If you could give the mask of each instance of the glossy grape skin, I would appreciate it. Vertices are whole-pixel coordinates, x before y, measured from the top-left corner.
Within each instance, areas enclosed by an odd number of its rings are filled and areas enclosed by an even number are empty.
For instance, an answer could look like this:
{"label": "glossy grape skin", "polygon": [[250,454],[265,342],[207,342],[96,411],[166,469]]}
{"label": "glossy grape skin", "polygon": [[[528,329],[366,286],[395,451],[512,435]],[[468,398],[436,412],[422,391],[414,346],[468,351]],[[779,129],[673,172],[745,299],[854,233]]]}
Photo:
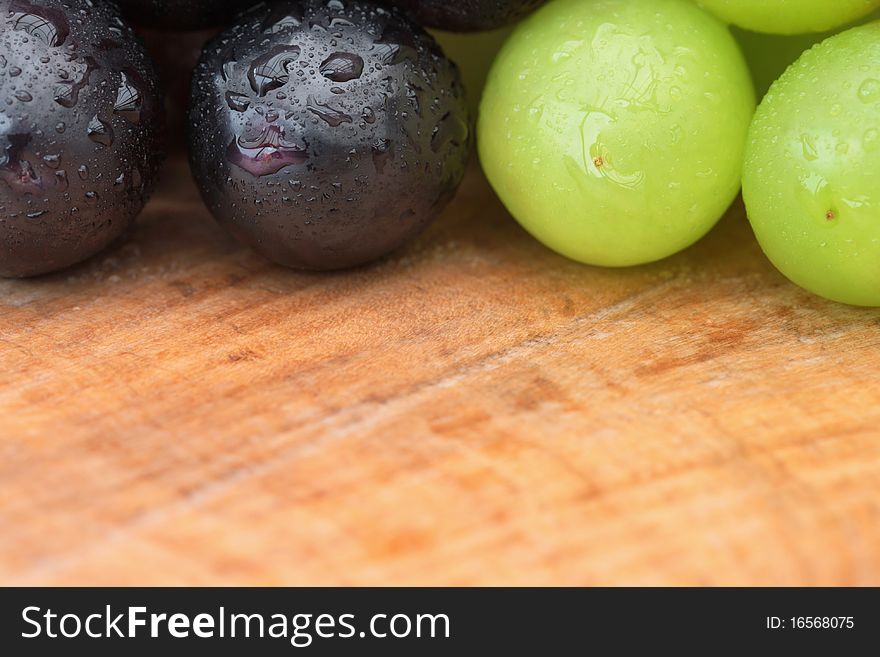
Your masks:
{"label": "glossy grape skin", "polygon": [[201,29],[219,25],[229,20],[237,13],[256,3],[256,0],[114,0],[121,8],[126,16],[136,24],[173,30],[188,30]]}
{"label": "glossy grape skin", "polygon": [[700,4],[723,20],[752,31],[779,34],[797,34],[827,31],[862,18],[880,6],[880,0],[695,0]]}
{"label": "glossy grape skin", "polygon": [[123,235],[143,208],[155,182],[161,158],[162,97],[156,73],[139,41],[111,3],[92,3],[87,0],[0,0],[0,133],[0,275],[11,277],[33,276],[59,270],[94,255]]}
{"label": "glossy grape skin", "polygon": [[190,158],[195,179],[211,212],[235,237],[275,262],[292,268],[322,270],[352,267],[386,255],[419,234],[444,208],[462,180],[470,149],[470,120],[458,70],[442,53],[433,38],[399,11],[356,0],[294,0],[255,7],[208,45],[195,72],[190,117]]}
{"label": "glossy grape skin", "polygon": [[466,32],[494,30],[519,20],[545,2],[545,0],[385,0],[410,12],[419,23],[426,26],[453,32]]}
{"label": "glossy grape skin", "polygon": [[761,246],[772,262],[793,282],[821,296],[853,305],[880,306],[880,115],[880,22],[839,34],[808,51],[776,82],[759,108],[749,134],[743,182],[743,193],[750,220]]}
{"label": "glossy grape skin", "polygon": [[478,148],[487,177],[513,216],[540,241],[566,256],[585,263],[609,266],[635,265],[662,259],[691,245],[712,228],[738,193],[746,132],[755,106],[752,84],[741,54],[725,26],[687,0],[555,0],[521,24],[504,46],[494,66],[483,97],[478,130]]}

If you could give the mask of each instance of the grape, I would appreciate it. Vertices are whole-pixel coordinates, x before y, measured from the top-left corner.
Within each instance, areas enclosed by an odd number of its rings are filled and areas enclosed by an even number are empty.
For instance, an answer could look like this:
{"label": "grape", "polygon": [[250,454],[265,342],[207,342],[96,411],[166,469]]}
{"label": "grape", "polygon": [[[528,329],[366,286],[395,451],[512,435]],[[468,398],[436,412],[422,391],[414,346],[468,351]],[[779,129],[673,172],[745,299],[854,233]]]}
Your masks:
{"label": "grape", "polygon": [[90,257],[124,234],[144,205],[154,185],[161,158],[159,136],[162,119],[162,99],[157,76],[140,43],[112,3],[93,3],[89,0],[0,0],[0,133],[0,275],[19,277],[37,275],[61,269]]}
{"label": "grape", "polygon": [[566,256],[589,264],[627,266],[659,260],[689,246],[711,229],[738,193],[745,136],[756,104],[745,61],[726,27],[688,0],[554,0],[519,26],[502,50],[492,70],[482,103],[478,132],[479,153],[488,178],[513,216],[540,241]]}
{"label": "grape", "polygon": [[695,0],[701,5],[714,13],[723,20],[753,31],[780,34],[795,34],[826,31],[854,21],[867,15],[880,6],[880,0]]}
{"label": "grape", "polygon": [[358,265],[385,255],[421,232],[443,210],[463,177],[469,154],[469,116],[458,72],[429,35],[398,10],[388,10],[364,1],[301,0],[258,5],[207,46],[194,75],[189,156],[195,177],[210,210],[236,237],[277,263],[296,268],[333,269]]}
{"label": "grape", "polygon": [[805,53],[773,86],[758,110],[749,134],[743,184],[748,213],[759,242],[771,261],[791,280],[818,295],[853,305],[880,306],[880,90],[880,23],[875,23],[834,36]]}
{"label": "grape", "polygon": [[518,20],[542,4],[546,0],[386,0],[411,12],[418,22],[429,27],[458,32],[493,30]]}

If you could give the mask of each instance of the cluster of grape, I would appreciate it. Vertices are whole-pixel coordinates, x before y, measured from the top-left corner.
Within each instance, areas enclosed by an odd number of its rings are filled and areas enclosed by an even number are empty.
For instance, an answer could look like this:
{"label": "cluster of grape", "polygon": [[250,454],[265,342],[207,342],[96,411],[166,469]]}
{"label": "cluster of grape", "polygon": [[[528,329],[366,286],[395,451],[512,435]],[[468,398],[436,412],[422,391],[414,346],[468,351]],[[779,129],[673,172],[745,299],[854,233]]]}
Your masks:
{"label": "cluster of grape", "polygon": [[[383,256],[420,232],[445,206],[465,174],[475,104],[466,102],[464,86],[477,98],[484,81],[476,138],[483,170],[502,201],[521,224],[548,247],[583,263],[616,267],[656,262],[693,244],[714,226],[741,190],[758,240],[773,263],[794,282],[829,299],[880,307],[880,125],[880,43],[879,0],[282,0],[252,5],[255,0],[116,0],[121,7],[99,0],[0,0],[0,275],[27,276],[53,271],[89,257],[123,234],[148,199],[161,162],[163,92],[150,57],[127,22],[168,31],[228,25],[204,46],[187,93],[186,143],[195,180],[212,214],[235,236],[275,262],[296,268],[328,269],[352,266]],[[466,80],[424,27],[441,29],[440,42],[463,69]],[[184,42],[161,31],[160,41]],[[497,30],[522,20],[512,33]],[[506,41],[488,71],[502,36]]]}
{"label": "cluster of grape", "polygon": [[[251,0],[0,0],[0,275],[19,277],[56,271],[95,254],[125,233],[153,190],[165,145],[185,140],[195,180],[212,214],[235,236],[278,263],[297,268],[329,269],[353,266],[380,257],[417,235],[445,206],[462,180],[473,142],[472,119],[458,69],[421,25],[461,31],[482,30],[513,22],[544,0],[283,0],[259,3]],[[165,117],[163,95],[180,96],[175,80],[188,78],[186,139],[163,139]],[[197,64],[189,59],[182,30],[200,30],[227,25],[205,45]],[[149,39],[172,84],[161,85],[152,59],[128,21]]]}
{"label": "cluster of grape", "polygon": [[[742,188],[748,215],[761,246],[774,264],[792,281],[821,296],[853,305],[880,306],[880,23],[869,22],[880,0],[554,0],[517,28],[496,59],[482,100],[477,140],[484,170],[506,206],[527,230],[552,249],[581,262],[607,266],[628,266],[660,260],[692,244],[713,227]],[[756,111],[756,92],[764,97]]]}

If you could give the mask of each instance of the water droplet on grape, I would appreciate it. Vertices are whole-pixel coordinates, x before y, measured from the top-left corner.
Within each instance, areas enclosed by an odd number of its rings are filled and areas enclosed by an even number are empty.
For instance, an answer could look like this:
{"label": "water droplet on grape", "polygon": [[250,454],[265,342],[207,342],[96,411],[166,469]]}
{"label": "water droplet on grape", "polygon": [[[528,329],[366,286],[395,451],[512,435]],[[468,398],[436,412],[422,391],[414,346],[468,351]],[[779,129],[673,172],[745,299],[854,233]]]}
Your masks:
{"label": "water droplet on grape", "polygon": [[89,82],[92,72],[99,68],[97,62],[91,57],[85,57],[85,68],[81,71],[81,75],[76,80],[61,80],[56,87],[55,92],[54,99],[57,103],[66,108],[72,108],[77,104],[80,92]]}
{"label": "water droplet on grape", "polygon": [[858,90],[858,97],[861,102],[866,103],[871,103],[880,100],[880,80],[872,78],[867,78],[861,85]]}
{"label": "water droplet on grape", "polygon": [[230,91],[227,91],[225,96],[228,107],[234,111],[244,113],[250,106],[250,100],[246,95]]}
{"label": "water droplet on grape", "polygon": [[818,159],[818,153],[813,138],[806,133],[801,135],[802,156],[808,161],[814,161]]}
{"label": "water droplet on grape", "polygon": [[120,73],[121,78],[113,111],[121,116],[134,125],[139,125],[141,121],[141,114],[142,96],[139,90],[129,79],[125,72]]}
{"label": "water droplet on grape", "polygon": [[361,76],[364,66],[364,61],[360,56],[343,52],[337,52],[330,55],[320,66],[320,73],[325,77],[335,82],[342,83],[357,79]]}
{"label": "water droplet on grape", "polygon": [[352,123],[352,117],[341,110],[319,102],[313,96],[309,96],[307,100],[307,109],[320,118],[331,127],[337,127],[344,123]]}
{"label": "water droplet on grape", "polygon": [[69,34],[69,24],[63,11],[53,8],[34,5],[27,0],[19,0],[12,4],[7,23],[11,25],[13,30],[20,30],[41,41],[49,47],[57,47],[63,45]]}
{"label": "water droplet on grape", "polygon": [[87,134],[90,139],[95,142],[105,146],[111,146],[114,138],[112,127],[109,123],[104,121],[95,115],[90,122],[87,129]]}
{"label": "water droplet on grape", "polygon": [[249,82],[254,92],[260,96],[264,96],[273,90],[288,84],[293,65],[299,58],[302,50],[297,46],[280,45],[273,48],[263,55],[252,62],[248,75]]}

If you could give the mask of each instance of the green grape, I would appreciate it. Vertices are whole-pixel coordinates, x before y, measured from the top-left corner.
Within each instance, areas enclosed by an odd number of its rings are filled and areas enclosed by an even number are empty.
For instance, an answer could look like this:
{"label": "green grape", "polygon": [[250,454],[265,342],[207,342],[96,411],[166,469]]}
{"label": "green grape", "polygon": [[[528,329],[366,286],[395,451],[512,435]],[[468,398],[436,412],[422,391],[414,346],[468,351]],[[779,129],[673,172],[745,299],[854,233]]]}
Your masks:
{"label": "green grape", "polygon": [[749,217],[760,244],[772,262],[795,283],[819,295],[852,305],[880,306],[880,108],[880,23],[873,23],[835,36],[808,51],[775,83],[758,110],[749,134],[743,182],[743,191]]}
{"label": "green grape", "polygon": [[475,116],[492,62],[511,31],[509,26],[489,32],[471,33],[454,33],[439,31],[431,31],[447,56],[460,67],[463,82],[468,95],[468,101]]}
{"label": "green grape", "polygon": [[477,141],[485,173],[512,215],[531,233],[549,247],[577,261],[606,266],[628,266],[662,259],[691,245],[712,228],[738,193],[746,134],[755,106],[752,84],[743,57],[726,27],[688,0],[554,0],[520,25],[504,46],[490,74],[482,102]]}
{"label": "green grape", "polygon": [[700,5],[714,13],[721,19],[752,31],[779,34],[796,34],[827,31],[854,21],[865,16],[880,6],[880,0],[696,0]]}

